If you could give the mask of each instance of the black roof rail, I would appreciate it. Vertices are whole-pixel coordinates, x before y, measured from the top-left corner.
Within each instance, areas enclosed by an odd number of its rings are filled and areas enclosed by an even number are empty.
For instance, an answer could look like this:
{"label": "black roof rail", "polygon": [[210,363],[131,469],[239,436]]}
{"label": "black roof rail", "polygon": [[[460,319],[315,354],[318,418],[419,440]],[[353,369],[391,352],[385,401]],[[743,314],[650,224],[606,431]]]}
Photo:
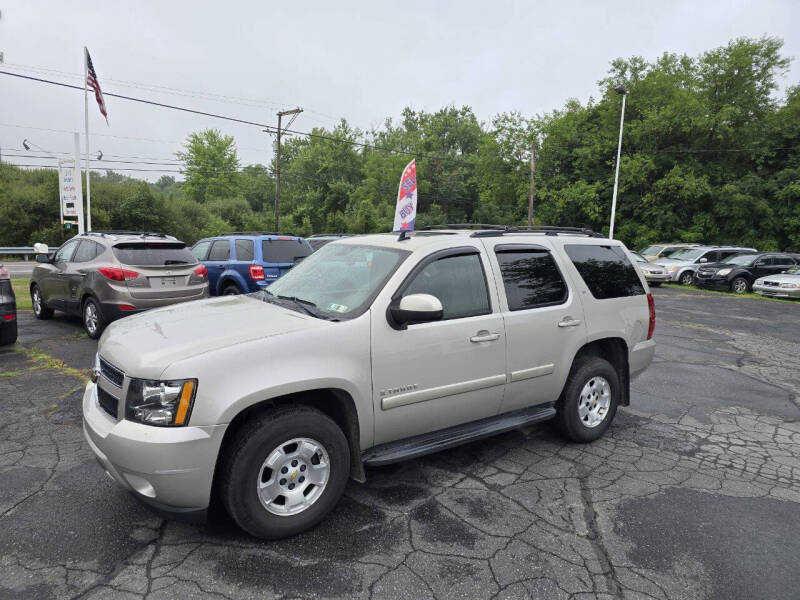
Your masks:
{"label": "black roof rail", "polygon": [[540,225],[528,226],[473,223],[459,223],[455,224],[445,224],[421,227],[421,230],[426,231],[441,229],[464,229],[477,230],[470,236],[475,237],[488,237],[502,235],[506,233],[525,232],[542,232],[549,235],[568,234],[572,234],[585,235],[591,237],[605,238],[606,236],[587,228]]}
{"label": "black roof rail", "polygon": [[152,237],[173,238],[173,236],[159,232],[140,231],[122,230],[94,230],[85,232],[80,235],[100,235],[98,236],[114,235],[148,236]]}
{"label": "black roof rail", "polygon": [[354,235],[355,234],[345,233],[316,233],[318,234],[313,234],[307,237],[313,238],[318,237],[349,237]]}
{"label": "black roof rail", "polygon": [[506,230],[510,227],[506,225],[492,224],[469,223],[445,223],[447,224],[430,225],[419,228],[424,231],[443,229],[485,229]]}
{"label": "black roof rail", "polygon": [[218,233],[217,237],[236,235],[258,236],[267,235],[284,236],[288,236],[297,237],[294,233],[288,232],[267,232],[249,231],[251,232],[243,231],[235,231],[233,232]]}

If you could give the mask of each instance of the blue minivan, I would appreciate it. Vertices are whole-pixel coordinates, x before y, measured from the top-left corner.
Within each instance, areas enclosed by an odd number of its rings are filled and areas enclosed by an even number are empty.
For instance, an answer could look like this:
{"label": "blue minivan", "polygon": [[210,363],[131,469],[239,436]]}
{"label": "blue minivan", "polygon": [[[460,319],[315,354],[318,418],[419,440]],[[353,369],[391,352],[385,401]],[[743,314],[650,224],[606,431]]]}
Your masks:
{"label": "blue minivan", "polygon": [[284,274],[296,264],[314,251],[306,239],[289,234],[246,232],[235,232],[200,240],[192,248],[193,253],[208,269],[209,288],[211,295],[223,295],[249,293],[261,290]]}

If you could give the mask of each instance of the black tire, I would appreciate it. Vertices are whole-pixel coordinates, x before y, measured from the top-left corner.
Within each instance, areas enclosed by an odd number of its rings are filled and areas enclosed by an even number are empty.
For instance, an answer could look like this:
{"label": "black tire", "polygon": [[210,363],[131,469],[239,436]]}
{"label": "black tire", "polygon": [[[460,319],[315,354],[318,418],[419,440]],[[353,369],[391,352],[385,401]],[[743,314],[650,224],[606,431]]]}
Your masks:
{"label": "black tire", "polygon": [[94,339],[99,339],[103,332],[107,324],[103,316],[98,303],[94,298],[89,297],[84,302],[81,311],[84,328],[89,338]]}
{"label": "black tire", "polygon": [[688,286],[693,284],[694,280],[694,272],[690,271],[686,271],[680,275],[679,279],[679,283],[684,286]]}
{"label": "black tire", "polygon": [[[262,412],[243,425],[226,445],[221,458],[219,474],[220,496],[228,513],[241,528],[255,537],[266,539],[279,539],[295,535],[316,525],[334,508],[344,491],[350,473],[350,451],[345,435],[335,422],[321,412],[307,406],[291,406]],[[291,515],[277,515],[267,510],[260,500],[256,483],[272,477],[271,471],[263,466],[266,459],[278,448],[296,438],[309,438],[320,444],[328,456],[329,472],[327,481],[317,499],[301,512]]]}
{"label": "black tire", "polygon": [[[557,413],[555,419],[556,424],[564,436],[573,442],[584,443],[593,441],[601,437],[609,427],[615,416],[621,394],[619,379],[616,369],[606,360],[596,357],[584,357],[575,360],[563,392],[556,406]],[[609,405],[600,422],[593,426],[587,426],[586,422],[579,416],[579,405],[584,387],[588,385],[593,381],[597,384],[598,378],[602,378],[610,385]]]}
{"label": "black tire", "polygon": [[731,288],[730,288],[733,293],[740,294],[746,293],[751,288],[748,281],[745,277],[739,276],[734,278],[731,282]]}
{"label": "black tire", "polygon": [[16,342],[18,335],[18,330],[17,321],[15,320],[10,323],[10,324],[0,327],[0,346],[12,344]]}
{"label": "black tire", "polygon": [[659,287],[663,284],[660,282],[651,282],[653,283],[649,283],[649,287]]}
{"label": "black tire", "polygon": [[241,289],[235,284],[227,284],[223,290],[222,295],[238,295],[242,294]]}
{"label": "black tire", "polygon": [[[31,297],[34,315],[39,319],[44,320],[52,318],[54,311],[45,304],[41,291],[37,284],[31,285]],[[37,293],[38,295],[38,302],[37,299]]]}

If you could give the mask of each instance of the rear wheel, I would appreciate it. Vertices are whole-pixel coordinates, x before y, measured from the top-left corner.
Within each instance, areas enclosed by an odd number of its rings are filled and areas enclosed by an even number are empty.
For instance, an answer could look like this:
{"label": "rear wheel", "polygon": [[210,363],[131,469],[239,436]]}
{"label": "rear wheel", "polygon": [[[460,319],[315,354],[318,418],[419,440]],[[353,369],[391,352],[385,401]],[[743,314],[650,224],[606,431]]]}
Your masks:
{"label": "rear wheel", "polygon": [[686,271],[680,275],[679,281],[681,285],[688,286],[692,284],[694,280],[694,273],[691,271]]}
{"label": "rear wheel", "polygon": [[106,323],[100,311],[98,303],[92,298],[87,298],[84,303],[82,313],[84,327],[88,336],[92,339],[97,339],[101,336],[106,324]]}
{"label": "rear wheel", "polygon": [[221,497],[227,511],[240,527],[252,535],[266,539],[278,539],[294,535],[315,526],[336,505],[344,490],[349,474],[350,456],[348,443],[341,429],[329,417],[310,407],[294,406],[263,412],[244,425],[226,447],[221,460]]}
{"label": "rear wheel", "polygon": [[743,277],[735,277],[731,283],[731,291],[737,294],[742,294],[747,292],[749,285],[747,279]]}
{"label": "rear wheel", "polygon": [[224,289],[222,293],[224,295],[238,295],[242,294],[241,289],[235,284],[228,284]]}
{"label": "rear wheel", "polygon": [[31,288],[31,297],[33,310],[36,318],[44,320],[44,319],[51,319],[54,313],[53,309],[47,307],[45,303],[40,288],[35,283]]}
{"label": "rear wheel", "polygon": [[16,342],[18,335],[18,328],[16,320],[13,320],[10,324],[0,327],[0,346],[5,345],[12,344]]}
{"label": "rear wheel", "polygon": [[603,435],[613,420],[619,403],[620,393],[619,377],[615,368],[606,360],[596,357],[583,357],[575,361],[563,393],[557,404],[556,422],[563,435],[572,441],[581,443],[594,441]]}

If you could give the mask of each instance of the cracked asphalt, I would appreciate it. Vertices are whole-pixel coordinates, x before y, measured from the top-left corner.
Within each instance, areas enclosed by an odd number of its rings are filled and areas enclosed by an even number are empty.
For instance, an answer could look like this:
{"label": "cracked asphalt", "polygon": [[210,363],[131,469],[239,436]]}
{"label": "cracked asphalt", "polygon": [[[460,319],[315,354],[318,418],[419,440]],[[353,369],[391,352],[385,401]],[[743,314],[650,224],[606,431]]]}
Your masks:
{"label": "cracked asphalt", "polygon": [[83,439],[80,421],[81,379],[91,366],[96,344],[81,334],[79,321],[62,317],[40,323],[27,314],[20,315],[20,344],[0,350],[0,598],[547,598],[653,598],[796,599],[800,593],[800,415],[800,305],[672,289],[654,290],[658,315],[656,360],[649,370],[633,382],[631,407],[621,409],[607,437],[588,446],[565,443],[546,426],[535,426],[399,465],[369,470],[367,484],[350,483],[339,507],[316,530],[286,541],[266,543],[247,537],[220,514],[204,527],[162,520],[137,502],[104,474]]}

